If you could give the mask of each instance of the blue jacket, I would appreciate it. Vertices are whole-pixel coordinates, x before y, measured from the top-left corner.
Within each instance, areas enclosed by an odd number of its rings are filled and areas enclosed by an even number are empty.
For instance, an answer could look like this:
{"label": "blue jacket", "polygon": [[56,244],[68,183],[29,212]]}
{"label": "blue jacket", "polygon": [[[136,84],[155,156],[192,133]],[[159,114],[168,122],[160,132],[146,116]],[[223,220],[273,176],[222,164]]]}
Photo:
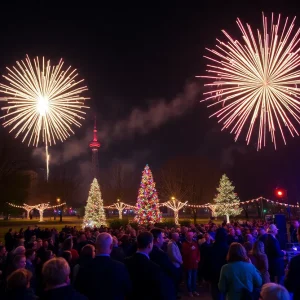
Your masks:
{"label": "blue jacket", "polygon": [[227,300],[243,300],[242,296],[245,290],[252,292],[254,288],[259,288],[262,284],[262,280],[261,276],[259,272],[252,263],[239,261],[235,262],[229,263],[223,266],[221,270],[220,278],[218,286],[220,291],[227,294]]}

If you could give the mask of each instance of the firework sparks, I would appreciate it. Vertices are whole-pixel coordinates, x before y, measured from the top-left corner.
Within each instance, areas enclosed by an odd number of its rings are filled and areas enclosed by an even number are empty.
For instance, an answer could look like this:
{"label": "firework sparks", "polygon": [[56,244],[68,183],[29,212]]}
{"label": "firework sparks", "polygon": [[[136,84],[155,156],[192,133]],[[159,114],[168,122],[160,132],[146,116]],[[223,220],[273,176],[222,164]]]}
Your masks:
{"label": "firework sparks", "polygon": [[298,86],[300,82],[300,71],[299,40],[300,29],[294,30],[295,24],[295,17],[290,23],[287,17],[281,24],[280,14],[275,21],[273,13],[270,24],[264,15],[262,16],[263,24],[263,32],[257,31],[256,36],[249,25],[244,26],[238,18],[237,23],[243,38],[242,42],[233,39],[226,31],[222,31],[228,42],[217,41],[216,49],[206,49],[213,55],[204,57],[211,61],[207,66],[209,75],[198,77],[207,78],[212,81],[205,85],[211,89],[204,93],[205,97],[202,101],[213,100],[215,101],[207,107],[222,104],[222,108],[210,116],[216,116],[224,125],[222,129],[232,128],[230,132],[235,134],[235,141],[239,138],[242,131],[247,130],[246,140],[248,145],[257,127],[258,128],[257,145],[258,149],[266,145],[266,139],[268,130],[276,149],[275,131],[279,131],[284,143],[286,143],[284,126],[291,135],[299,135],[295,125],[300,124],[300,90]]}
{"label": "firework sparks", "polygon": [[46,151],[47,177],[49,173],[49,161],[48,146],[55,144],[57,140],[63,141],[73,134],[72,125],[81,126],[80,121],[86,113],[80,109],[87,108],[83,103],[87,98],[81,96],[82,92],[86,91],[87,87],[82,85],[83,80],[76,81],[78,75],[75,68],[73,71],[70,66],[65,70],[63,70],[64,61],[60,60],[58,64],[53,66],[42,57],[41,61],[38,57],[32,61],[27,55],[25,61],[16,62],[17,65],[12,68],[7,68],[8,74],[3,77],[7,80],[8,84],[4,84],[0,83],[0,91],[6,100],[8,105],[2,108],[7,113],[1,118],[5,118],[4,127],[11,127],[10,132],[15,132],[16,137],[23,135],[22,141],[28,140],[28,145],[38,146],[41,141],[45,145]]}

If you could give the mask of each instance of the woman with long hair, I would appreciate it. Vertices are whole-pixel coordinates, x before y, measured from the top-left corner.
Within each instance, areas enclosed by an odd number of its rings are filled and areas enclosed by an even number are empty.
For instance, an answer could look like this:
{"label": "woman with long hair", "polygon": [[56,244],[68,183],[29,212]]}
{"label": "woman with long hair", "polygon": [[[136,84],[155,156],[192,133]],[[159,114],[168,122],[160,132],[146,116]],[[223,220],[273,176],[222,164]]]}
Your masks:
{"label": "woman with long hair", "polygon": [[259,288],[262,284],[262,280],[261,276],[259,272],[251,262],[247,256],[245,248],[240,244],[235,242],[230,245],[227,257],[227,264],[222,267],[218,287],[221,292],[225,293],[228,300],[244,300],[251,299],[251,295],[255,288]]}
{"label": "woman with long hair", "polygon": [[250,258],[253,265],[260,271],[262,278],[263,284],[271,282],[270,281],[270,275],[268,271],[269,266],[268,265],[268,259],[265,253],[264,248],[264,243],[260,241],[256,241],[253,246],[252,250],[250,253],[249,258]]}
{"label": "woman with long hair", "polygon": [[4,297],[5,300],[36,300],[37,298],[34,294],[34,293],[30,287],[30,282],[32,277],[32,273],[29,271],[23,268],[15,270],[12,274],[9,275],[7,279],[6,294]]}

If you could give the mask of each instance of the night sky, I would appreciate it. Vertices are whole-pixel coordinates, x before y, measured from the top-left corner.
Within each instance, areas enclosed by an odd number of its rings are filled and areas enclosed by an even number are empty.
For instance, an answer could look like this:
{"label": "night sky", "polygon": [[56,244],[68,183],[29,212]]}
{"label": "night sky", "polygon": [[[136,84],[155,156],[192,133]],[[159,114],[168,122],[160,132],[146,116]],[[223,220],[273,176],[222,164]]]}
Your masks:
{"label": "night sky", "polygon": [[[90,1],[72,2],[68,5],[63,1],[46,5],[42,1],[35,5],[22,7],[18,4],[1,9],[1,24],[0,71],[3,75],[6,66],[10,66],[27,55],[32,56],[45,56],[55,62],[62,57],[67,65],[71,65],[77,69],[89,88],[87,95],[92,99],[86,103],[91,107],[81,129],[76,130],[76,136],[51,149],[54,167],[58,156],[71,165],[81,165],[83,171],[90,158],[88,142],[92,137],[93,115],[97,115],[100,141],[102,145],[99,155],[101,170],[105,171],[114,160],[128,165],[138,184],[144,164],[149,163],[155,173],[168,159],[181,155],[188,156],[193,155],[206,157],[216,162],[222,171],[227,173],[233,181],[242,200],[247,200],[261,195],[272,197],[273,190],[277,185],[288,189],[291,202],[300,201],[300,138],[287,138],[288,143],[285,147],[279,138],[278,148],[276,152],[271,144],[257,153],[254,138],[251,145],[247,146],[244,141],[234,142],[234,136],[226,132],[220,132],[221,125],[217,125],[217,120],[208,118],[212,111],[206,108],[205,104],[199,102],[202,98],[203,80],[194,78],[198,75],[203,75],[205,71],[205,47],[214,47],[216,38],[222,38],[221,30],[225,29],[234,36],[240,37],[239,31],[235,22],[237,17],[251,24],[253,29],[261,26],[261,13],[281,12],[284,17],[299,17],[295,24],[300,25],[300,7],[287,1],[221,1],[197,1],[202,5],[193,5],[194,1],[184,5],[178,5],[173,1],[171,6],[159,4],[144,8],[133,5],[120,6],[117,2],[109,7],[103,5],[98,7]],[[36,166],[43,163],[38,155],[30,155]],[[25,151],[26,145],[21,145],[19,151]]]}

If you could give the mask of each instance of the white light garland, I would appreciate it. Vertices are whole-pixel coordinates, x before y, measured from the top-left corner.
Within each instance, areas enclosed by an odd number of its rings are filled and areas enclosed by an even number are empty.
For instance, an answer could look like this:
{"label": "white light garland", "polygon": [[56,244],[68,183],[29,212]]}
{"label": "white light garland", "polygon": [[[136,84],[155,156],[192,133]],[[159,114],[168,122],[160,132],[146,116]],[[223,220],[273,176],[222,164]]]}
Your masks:
{"label": "white light garland", "polygon": [[179,222],[179,216],[178,212],[185,206],[186,206],[188,201],[184,202],[184,203],[179,201],[173,197],[172,198],[172,199],[164,203],[161,203],[160,206],[165,206],[173,210],[174,214],[174,220],[176,225],[180,225]]}
{"label": "white light garland", "polygon": [[119,215],[119,219],[122,219],[122,213],[124,209],[134,209],[135,207],[136,206],[129,205],[125,203],[119,201],[109,206],[106,206],[103,208],[108,209],[114,209],[118,210]]}
{"label": "white light garland", "polygon": [[29,219],[29,214],[31,210],[36,209],[40,212],[39,213],[40,218],[39,222],[43,222],[43,216],[44,210],[48,209],[57,208],[55,207],[60,207],[66,204],[65,202],[57,205],[52,206],[48,203],[42,203],[35,205],[31,205],[33,206],[24,203],[23,206],[16,205],[12,203],[7,202],[8,205],[12,206],[12,207],[25,209],[27,212],[27,219]]}

